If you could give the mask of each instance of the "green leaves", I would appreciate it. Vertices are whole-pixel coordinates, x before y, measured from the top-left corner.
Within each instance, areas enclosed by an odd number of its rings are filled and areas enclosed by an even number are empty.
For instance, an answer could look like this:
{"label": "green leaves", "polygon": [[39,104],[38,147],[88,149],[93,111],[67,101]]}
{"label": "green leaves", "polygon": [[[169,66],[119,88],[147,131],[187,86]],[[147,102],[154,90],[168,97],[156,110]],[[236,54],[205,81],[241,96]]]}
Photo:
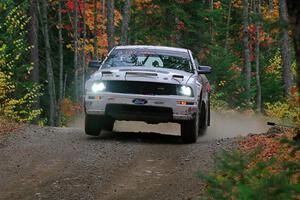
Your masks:
{"label": "green leaves", "polygon": [[8,7],[4,6],[5,12],[1,12],[0,31],[0,105],[0,114],[14,120],[24,122],[31,121],[41,113],[41,109],[32,109],[31,106],[37,97],[41,95],[41,85],[31,83],[28,79],[33,65],[26,63],[30,48],[30,47],[27,43],[27,35],[26,26],[29,20],[29,19],[18,6],[9,10]]}

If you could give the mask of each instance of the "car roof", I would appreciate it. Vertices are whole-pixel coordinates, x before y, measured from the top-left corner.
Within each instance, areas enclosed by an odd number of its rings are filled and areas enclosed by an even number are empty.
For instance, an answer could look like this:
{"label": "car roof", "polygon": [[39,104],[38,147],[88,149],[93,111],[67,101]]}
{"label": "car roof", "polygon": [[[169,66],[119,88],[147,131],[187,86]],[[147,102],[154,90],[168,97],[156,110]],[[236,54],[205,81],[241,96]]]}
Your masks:
{"label": "car roof", "polygon": [[127,45],[125,46],[116,46],[115,49],[150,49],[167,50],[174,51],[183,52],[187,53],[188,51],[188,49],[174,47],[160,46],[143,45]]}

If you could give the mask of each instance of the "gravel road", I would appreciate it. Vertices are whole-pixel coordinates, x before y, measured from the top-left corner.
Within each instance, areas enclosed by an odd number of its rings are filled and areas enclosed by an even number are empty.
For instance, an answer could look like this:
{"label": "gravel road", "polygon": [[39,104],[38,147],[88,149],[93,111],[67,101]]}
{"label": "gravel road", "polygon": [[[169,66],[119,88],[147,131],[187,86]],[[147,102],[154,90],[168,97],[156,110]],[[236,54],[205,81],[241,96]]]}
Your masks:
{"label": "gravel road", "polygon": [[[207,137],[202,138],[195,144],[182,144],[179,137],[175,136],[150,133],[135,123],[127,124],[127,130],[133,129],[144,130],[142,133],[125,132],[124,122],[115,125],[115,131],[103,133],[99,139],[86,136],[81,128],[60,128],[29,126],[19,133],[0,136],[0,199],[98,199],[103,200],[128,199],[160,199],[164,200],[171,199],[198,199],[202,194],[203,182],[195,175],[198,170],[210,170],[213,166],[211,156],[220,149],[233,147],[234,139],[230,138],[215,139]],[[167,132],[176,128],[176,126],[166,124],[165,129],[157,128],[160,133]]]}

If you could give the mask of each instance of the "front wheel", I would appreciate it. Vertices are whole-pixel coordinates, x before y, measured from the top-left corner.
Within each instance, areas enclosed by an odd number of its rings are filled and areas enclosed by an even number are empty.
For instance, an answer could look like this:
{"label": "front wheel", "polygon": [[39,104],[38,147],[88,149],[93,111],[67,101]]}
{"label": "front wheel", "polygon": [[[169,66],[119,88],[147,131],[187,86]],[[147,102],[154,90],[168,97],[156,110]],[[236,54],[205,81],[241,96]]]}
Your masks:
{"label": "front wheel", "polygon": [[102,127],[101,119],[102,117],[98,115],[92,115],[86,114],[85,119],[85,133],[88,135],[95,136],[99,136],[101,132],[102,128]]}
{"label": "front wheel", "polygon": [[181,124],[181,137],[184,143],[195,143],[197,141],[199,129],[199,116],[197,113],[195,117],[193,120],[183,121]]}
{"label": "front wheel", "polygon": [[204,136],[206,134],[208,125],[209,121],[208,123],[209,117],[209,113],[206,109],[204,103],[201,109],[200,117],[199,128],[199,136]]}

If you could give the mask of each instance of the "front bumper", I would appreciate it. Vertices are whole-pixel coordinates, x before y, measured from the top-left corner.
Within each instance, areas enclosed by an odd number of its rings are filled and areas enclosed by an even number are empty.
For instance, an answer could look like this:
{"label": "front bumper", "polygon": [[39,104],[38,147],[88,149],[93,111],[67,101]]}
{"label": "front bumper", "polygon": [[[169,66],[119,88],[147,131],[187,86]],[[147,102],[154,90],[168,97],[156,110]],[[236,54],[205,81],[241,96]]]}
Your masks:
{"label": "front bumper", "polygon": [[[114,116],[116,119],[127,120],[154,121],[170,121],[189,120],[194,118],[196,111],[197,113],[198,104],[194,97],[186,97],[171,95],[149,95],[127,94],[103,92],[102,94],[87,93],[85,96],[85,111],[87,114],[100,115],[106,115],[111,113],[109,108],[113,107],[118,108],[124,106],[127,108],[133,107],[138,108],[135,115],[139,115],[136,119],[127,112],[125,114],[124,109],[120,109],[120,112],[116,112],[114,109]],[[146,103],[142,105],[133,102],[137,99],[141,99],[146,100]],[[167,111],[171,113],[171,117],[163,117]]]}

